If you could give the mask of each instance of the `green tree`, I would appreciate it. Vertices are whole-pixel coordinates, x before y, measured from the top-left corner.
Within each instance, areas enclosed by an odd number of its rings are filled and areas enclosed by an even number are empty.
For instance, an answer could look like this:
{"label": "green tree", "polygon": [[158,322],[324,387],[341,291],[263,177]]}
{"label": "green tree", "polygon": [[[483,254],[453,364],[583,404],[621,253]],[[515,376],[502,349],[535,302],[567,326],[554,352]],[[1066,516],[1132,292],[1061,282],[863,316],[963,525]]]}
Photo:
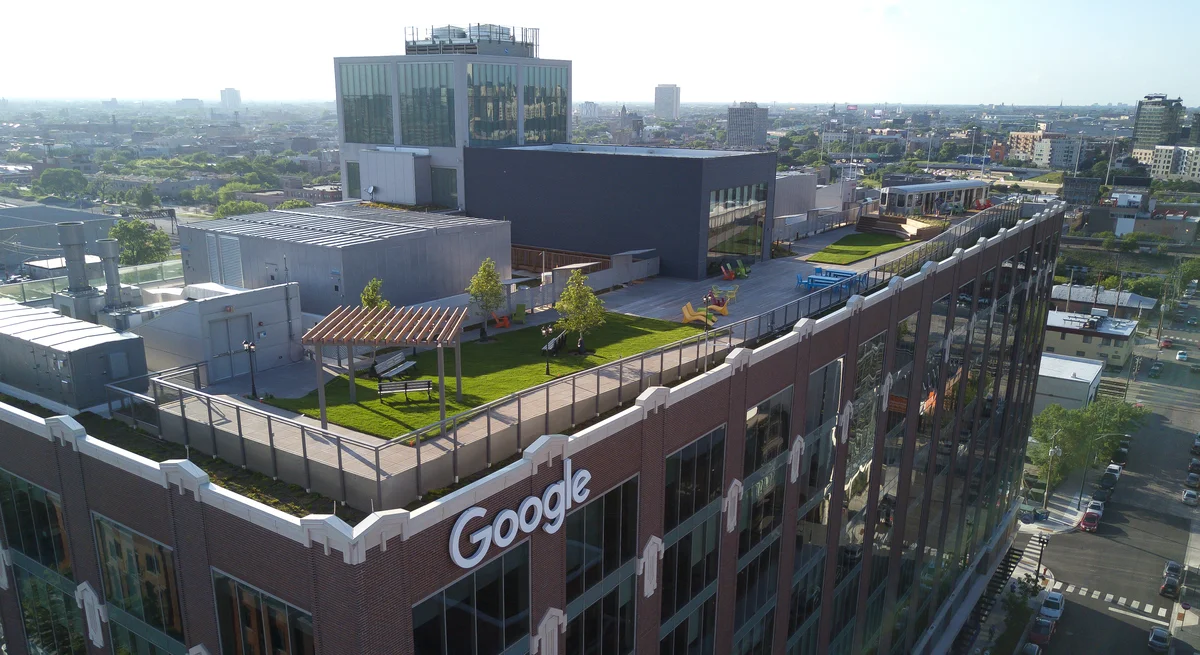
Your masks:
{"label": "green tree", "polygon": [[276,207],[277,209],[284,210],[314,207],[312,203],[306,200],[293,198],[285,201]]}
{"label": "green tree", "polygon": [[198,204],[212,204],[217,196],[209,185],[198,185],[191,190],[193,201]]}
{"label": "green tree", "polygon": [[259,187],[253,186],[244,182],[231,182],[224,185],[218,190],[217,195],[218,204],[225,204],[236,200],[236,194],[239,192],[250,192],[259,190]]}
{"label": "green tree", "polygon": [[236,201],[226,202],[219,205],[213,214],[215,218],[223,218],[231,216],[241,215],[269,211],[269,207],[262,203],[251,201]]}
{"label": "green tree", "polygon": [[571,275],[555,307],[561,316],[554,325],[558,328],[579,334],[577,345],[579,354],[586,354],[584,338],[587,332],[603,325],[605,321],[603,303],[586,284],[587,277],[576,269]]}
{"label": "green tree", "polygon": [[38,179],[38,184],[42,191],[48,194],[67,196],[80,194],[86,190],[88,183],[83,174],[77,170],[61,168],[51,168],[43,171]]}
{"label": "green tree", "polygon": [[1117,289],[1121,282],[1119,277],[1115,275],[1110,275],[1100,280],[1098,284],[1106,289]]}
{"label": "green tree", "polygon": [[[378,278],[372,278],[365,286],[360,295],[361,306],[368,309],[387,309],[391,307],[391,302],[382,296],[382,280]],[[377,347],[373,346],[372,351],[371,367],[375,366],[377,354]]]}
{"label": "green tree", "polygon": [[171,245],[169,236],[146,220],[136,219],[121,219],[110,229],[108,237],[119,241],[121,248],[120,263],[125,266],[161,262],[170,257]]}
{"label": "green tree", "polygon": [[1106,250],[1110,251],[1114,251],[1118,249],[1118,242],[1115,235],[1109,235],[1104,237],[1102,243],[1102,247]]}
{"label": "green tree", "polygon": [[137,193],[135,202],[138,207],[142,209],[148,209],[153,206],[161,204],[161,199],[155,195],[152,187],[148,183],[139,188]]}
{"label": "green tree", "polygon": [[1088,454],[1095,452],[1100,459],[1106,456],[1114,449],[1124,433],[1140,423],[1146,415],[1146,410],[1112,398],[1097,398],[1085,408],[1068,410],[1057,404],[1049,405],[1034,417],[1027,453],[1032,462],[1044,472],[1050,460],[1049,451],[1057,445],[1062,454],[1053,458],[1051,476],[1051,490],[1069,471],[1088,464]]}
{"label": "green tree", "polygon": [[1184,284],[1192,280],[1200,279],[1200,258],[1187,258],[1180,264],[1180,274]]}
{"label": "green tree", "polygon": [[1123,252],[1131,253],[1137,250],[1138,246],[1138,237],[1135,233],[1131,232],[1123,236],[1118,246],[1118,249]]}
{"label": "green tree", "polygon": [[472,277],[465,291],[469,294],[471,302],[478,308],[482,316],[480,338],[481,342],[487,341],[487,322],[492,312],[499,308],[504,301],[504,290],[494,261],[489,257],[482,262],[477,271]]}
{"label": "green tree", "polygon": [[1126,283],[1126,288],[1130,291],[1139,295],[1156,299],[1160,298],[1163,289],[1164,279],[1157,276],[1145,276],[1131,280]]}

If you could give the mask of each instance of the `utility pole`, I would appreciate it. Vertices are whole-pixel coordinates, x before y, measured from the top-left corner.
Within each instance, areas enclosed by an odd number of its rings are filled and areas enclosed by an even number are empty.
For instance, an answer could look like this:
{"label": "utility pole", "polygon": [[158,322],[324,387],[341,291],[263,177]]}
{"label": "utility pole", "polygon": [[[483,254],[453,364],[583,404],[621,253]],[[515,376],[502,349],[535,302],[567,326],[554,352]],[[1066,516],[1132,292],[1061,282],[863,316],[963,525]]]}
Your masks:
{"label": "utility pole", "polygon": [[1111,171],[1113,158],[1115,150],[1116,139],[1115,136],[1110,147],[1110,156],[1108,162],[1104,184],[1107,185],[1111,175]]}

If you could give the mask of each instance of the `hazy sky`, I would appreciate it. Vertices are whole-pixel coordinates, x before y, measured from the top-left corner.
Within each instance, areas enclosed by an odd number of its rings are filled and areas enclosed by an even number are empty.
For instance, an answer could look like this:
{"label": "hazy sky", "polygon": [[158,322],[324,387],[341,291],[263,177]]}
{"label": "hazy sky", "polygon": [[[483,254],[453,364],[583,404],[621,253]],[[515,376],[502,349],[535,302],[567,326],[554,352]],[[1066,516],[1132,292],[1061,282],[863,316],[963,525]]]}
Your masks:
{"label": "hazy sky", "polygon": [[1200,70],[1195,57],[1195,26],[1200,24],[1198,0],[783,0],[776,2],[582,2],[413,1],[210,0],[199,4],[140,0],[66,0],[49,7],[36,2],[4,2],[4,62],[0,64],[0,97],[21,98],[215,99],[223,86],[239,88],[245,103],[333,98],[333,56],[403,54],[404,26],[489,23],[541,28],[541,56],[573,60],[574,101],[651,101],[656,83],[679,83],[683,102],[833,102],[1069,104],[1133,102],[1148,92],[1164,92],[1200,106]]}

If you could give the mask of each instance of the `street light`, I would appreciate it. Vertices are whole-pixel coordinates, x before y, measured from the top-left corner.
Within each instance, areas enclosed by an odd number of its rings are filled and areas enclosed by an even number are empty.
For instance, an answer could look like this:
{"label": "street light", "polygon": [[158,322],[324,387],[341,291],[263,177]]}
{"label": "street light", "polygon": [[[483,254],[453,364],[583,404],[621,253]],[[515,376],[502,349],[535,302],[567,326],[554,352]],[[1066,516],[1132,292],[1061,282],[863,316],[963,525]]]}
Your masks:
{"label": "street light", "polygon": [[1061,432],[1061,428],[1051,436],[1052,448],[1048,451],[1048,456],[1046,478],[1046,487],[1043,494],[1043,510],[1048,509],[1048,500],[1050,493],[1052,468],[1054,457],[1061,457],[1062,451],[1057,445],[1057,437]]}
{"label": "street light", "polygon": [[244,340],[242,346],[244,351],[248,353],[249,357],[249,362],[252,390],[252,397],[257,400],[258,398],[256,387],[255,372],[255,360],[256,344],[248,340]]}
{"label": "street light", "polygon": [[[548,377],[550,374],[550,364],[549,360],[550,354],[550,344],[548,343],[543,348],[543,352],[545,356],[545,373]],[[553,327],[550,323],[542,326],[540,329],[543,337],[548,337],[553,334]]]}
{"label": "street light", "polygon": [[1080,489],[1079,497],[1077,501],[1077,510],[1082,509],[1082,501],[1089,467],[1092,462],[1094,451],[1094,445],[1096,441],[1111,436],[1106,434],[1097,436],[1090,440],[1088,453],[1085,459],[1084,474]]}

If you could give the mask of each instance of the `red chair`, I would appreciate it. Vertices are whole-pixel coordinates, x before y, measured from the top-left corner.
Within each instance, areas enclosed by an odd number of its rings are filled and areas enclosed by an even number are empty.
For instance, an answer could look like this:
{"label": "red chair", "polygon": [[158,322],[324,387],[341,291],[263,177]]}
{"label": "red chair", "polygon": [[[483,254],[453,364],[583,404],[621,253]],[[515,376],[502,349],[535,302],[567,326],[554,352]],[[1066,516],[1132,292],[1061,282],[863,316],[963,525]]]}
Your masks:
{"label": "red chair", "polygon": [[497,328],[507,328],[511,327],[510,319],[506,316],[497,316],[495,312],[492,312],[492,317],[494,321]]}

